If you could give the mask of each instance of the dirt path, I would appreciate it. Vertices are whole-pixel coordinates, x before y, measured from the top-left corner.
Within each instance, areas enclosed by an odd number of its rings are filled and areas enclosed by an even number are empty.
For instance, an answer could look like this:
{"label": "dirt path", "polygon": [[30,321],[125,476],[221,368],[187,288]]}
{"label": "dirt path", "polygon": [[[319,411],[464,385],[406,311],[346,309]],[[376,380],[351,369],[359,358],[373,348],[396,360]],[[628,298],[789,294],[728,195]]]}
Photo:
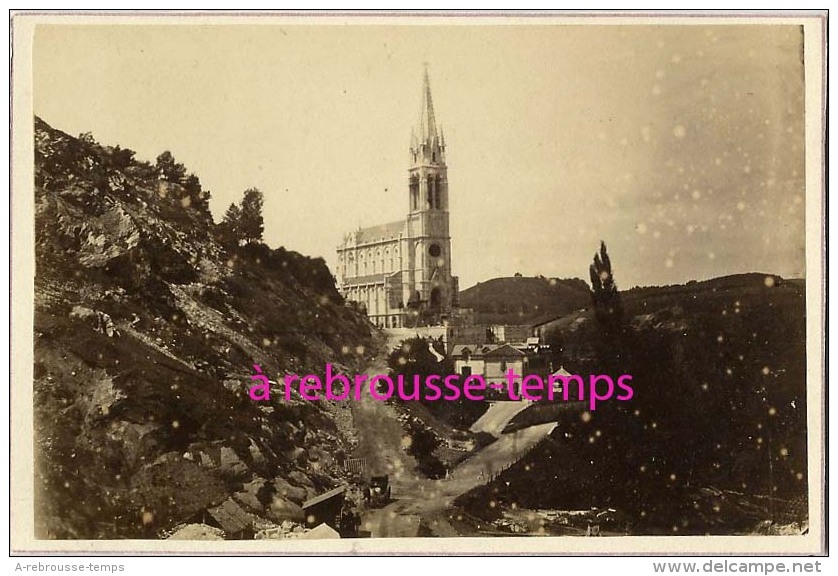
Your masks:
{"label": "dirt path", "polygon": [[[500,438],[461,463],[452,471],[449,479],[435,480],[426,478],[416,471],[416,462],[403,450],[406,435],[393,406],[364,395],[361,401],[353,403],[352,411],[359,442],[354,457],[365,458],[367,475],[389,474],[393,501],[383,508],[366,510],[362,515],[361,529],[370,531],[373,537],[416,537],[421,523],[435,536],[452,537],[460,535],[447,521],[445,512],[458,496],[490,481],[492,477],[522,457],[553,430],[555,423],[542,424],[504,435],[500,433],[505,423],[524,407],[517,402],[502,403],[512,405],[496,409],[495,414],[482,424],[485,429]],[[386,373],[385,355],[381,354],[366,372],[371,375]]]}
{"label": "dirt path", "polygon": [[470,427],[470,431],[475,433],[482,432],[486,432],[496,437],[500,437],[505,426],[519,413],[531,405],[531,402],[524,400],[519,401],[507,401],[493,402],[485,413]]}
{"label": "dirt path", "polygon": [[395,501],[381,509],[368,511],[362,521],[363,529],[371,531],[373,537],[412,537],[417,535],[418,527],[417,518],[422,519],[435,536],[459,536],[447,521],[444,513],[458,496],[490,481],[491,477],[518,460],[551,432],[556,424],[550,423],[532,427],[505,435],[456,467],[448,480],[433,480],[421,477],[403,475],[393,483],[393,497]]}

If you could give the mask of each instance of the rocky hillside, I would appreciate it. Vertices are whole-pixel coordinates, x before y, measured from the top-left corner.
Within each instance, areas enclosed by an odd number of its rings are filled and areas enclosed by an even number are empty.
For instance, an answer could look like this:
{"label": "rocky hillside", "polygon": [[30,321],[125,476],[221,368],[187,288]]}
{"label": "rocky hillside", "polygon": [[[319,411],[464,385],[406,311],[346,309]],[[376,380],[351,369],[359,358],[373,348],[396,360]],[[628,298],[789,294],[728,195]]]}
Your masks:
{"label": "rocky hillside", "polygon": [[72,137],[35,118],[36,277],[35,282],[35,376],[36,534],[43,538],[96,538],[157,537],[161,531],[200,517],[205,510],[231,497],[266,525],[301,517],[300,502],[340,482],[339,460],[352,446],[349,408],[324,402],[254,402],[246,395],[255,363],[273,380],[282,373],[320,373],[327,361],[355,370],[365,363],[375,345],[370,323],[344,305],[325,262],[260,244],[228,249],[220,243],[207,206],[208,195],[195,177],[168,182],[153,165],[134,160],[132,151],[99,145],[88,135]]}

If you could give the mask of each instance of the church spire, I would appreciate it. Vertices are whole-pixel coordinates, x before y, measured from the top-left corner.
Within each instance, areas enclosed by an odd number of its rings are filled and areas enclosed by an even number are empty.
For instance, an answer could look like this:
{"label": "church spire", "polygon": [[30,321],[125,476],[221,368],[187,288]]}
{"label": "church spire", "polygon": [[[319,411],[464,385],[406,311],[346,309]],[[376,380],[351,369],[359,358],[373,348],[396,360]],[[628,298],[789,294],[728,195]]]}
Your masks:
{"label": "church spire", "polygon": [[424,142],[432,143],[437,137],[437,129],[434,111],[427,64],[424,64],[424,75],[422,104],[420,112],[419,133],[420,139]]}
{"label": "church spire", "polygon": [[426,62],[424,66],[422,101],[419,118],[418,130],[412,131],[410,147],[411,157],[413,165],[424,163],[444,164],[444,158],[445,144],[436,122],[427,64]]}

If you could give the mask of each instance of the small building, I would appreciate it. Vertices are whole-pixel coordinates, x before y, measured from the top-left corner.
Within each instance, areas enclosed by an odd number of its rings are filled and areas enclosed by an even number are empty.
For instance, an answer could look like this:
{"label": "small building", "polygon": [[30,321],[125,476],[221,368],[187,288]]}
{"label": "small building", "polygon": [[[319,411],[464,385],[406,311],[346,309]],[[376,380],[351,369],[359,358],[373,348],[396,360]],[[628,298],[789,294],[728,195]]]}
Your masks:
{"label": "small building", "polygon": [[456,372],[464,377],[474,374],[484,374],[485,361],[483,355],[494,347],[493,345],[467,344],[457,344],[452,348],[451,356],[454,361]]}
{"label": "small building", "polygon": [[[520,349],[509,344],[486,344],[484,345],[455,345],[452,351],[452,359],[454,360],[456,372],[461,375],[461,381],[473,374],[481,375],[486,383],[488,385],[506,382],[507,371],[511,369],[517,374],[527,374],[528,355]],[[507,392],[500,392],[491,389],[487,391],[487,397],[495,393],[501,396],[506,396]],[[518,381],[513,393],[517,395],[520,385],[520,381]]]}
{"label": "small building", "polygon": [[232,498],[229,498],[216,507],[208,508],[202,516],[202,523],[219,528],[224,532],[226,539],[246,540],[254,538],[253,521],[252,516],[242,509]]}
{"label": "small building", "polygon": [[345,499],[345,495],[348,485],[345,484],[317,496],[304,502],[302,507],[305,514],[305,520],[308,527],[312,528],[324,523],[335,529],[339,528],[339,518]]}
{"label": "small building", "polygon": [[[458,344],[453,347],[451,356],[454,362],[456,372],[462,379],[473,374],[482,375],[486,384],[506,383],[508,370],[513,370],[514,374],[523,376],[535,373],[545,379],[551,370],[551,359],[549,346],[542,345],[536,338],[528,338],[526,342],[498,344]],[[521,381],[517,380],[513,394],[519,394]],[[504,390],[501,396],[507,396],[508,392]]]}
{"label": "small building", "polygon": [[483,355],[485,365],[483,375],[487,383],[505,382],[510,369],[516,374],[523,375],[528,374],[528,358],[526,353],[518,348],[510,344],[502,344],[494,347]]}
{"label": "small building", "polygon": [[494,324],[488,326],[488,330],[492,334],[494,342],[498,343],[509,342],[517,342],[525,340],[532,332],[532,325],[502,325]]}
{"label": "small building", "polygon": [[[558,399],[562,397],[563,391],[562,385],[562,381],[558,380],[553,382],[553,388],[554,398]],[[561,367],[551,375],[553,376],[559,376],[568,377],[572,375],[562,367]]]}

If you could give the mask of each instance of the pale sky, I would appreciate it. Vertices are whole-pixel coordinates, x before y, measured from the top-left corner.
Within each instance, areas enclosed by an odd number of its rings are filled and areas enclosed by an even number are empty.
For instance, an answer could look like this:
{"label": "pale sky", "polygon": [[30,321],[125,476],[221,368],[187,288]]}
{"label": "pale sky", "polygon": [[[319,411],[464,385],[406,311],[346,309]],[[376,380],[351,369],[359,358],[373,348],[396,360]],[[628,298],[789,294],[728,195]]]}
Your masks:
{"label": "pale sky", "polygon": [[490,278],[515,274],[583,278],[601,238],[608,243],[618,287],[674,283],[757,270],[795,278],[804,276],[804,142],[802,36],[800,27],[777,25],[678,26],[280,25],[130,25],[42,26],[36,30],[34,54],[34,112],[54,127],[74,135],[89,131],[101,144],[132,148],[140,159],[151,161],[166,148],[212,191],[215,219],[250,186],[265,192],[265,242],[325,258],[334,271],[335,248],[348,229],[402,219],[407,211],[408,144],[421,107],[422,62],[428,62],[437,121],[445,131],[449,172],[453,273],[460,276],[461,289]]}

